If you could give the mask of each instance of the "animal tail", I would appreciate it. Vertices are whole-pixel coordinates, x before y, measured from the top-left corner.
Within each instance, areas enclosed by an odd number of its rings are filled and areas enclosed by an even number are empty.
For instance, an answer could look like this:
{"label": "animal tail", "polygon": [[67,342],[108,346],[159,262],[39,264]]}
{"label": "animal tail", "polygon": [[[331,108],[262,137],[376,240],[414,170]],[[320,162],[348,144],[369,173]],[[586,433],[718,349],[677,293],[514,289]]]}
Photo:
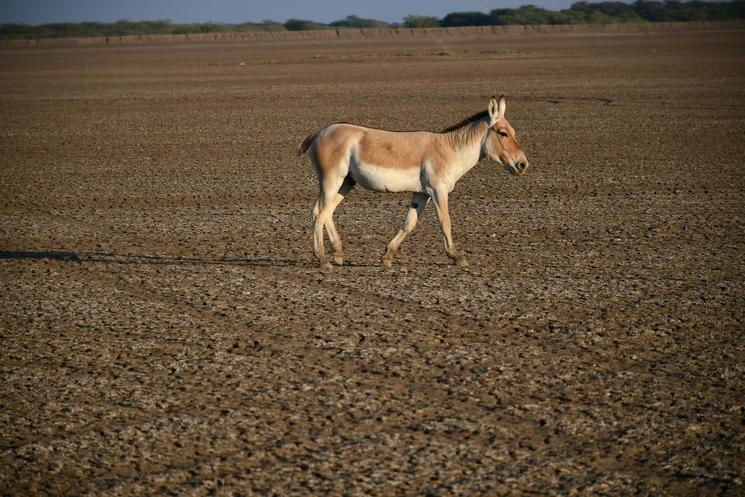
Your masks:
{"label": "animal tail", "polygon": [[297,150],[297,155],[299,156],[305,153],[318,135],[320,131],[315,133],[308,135],[300,145]]}

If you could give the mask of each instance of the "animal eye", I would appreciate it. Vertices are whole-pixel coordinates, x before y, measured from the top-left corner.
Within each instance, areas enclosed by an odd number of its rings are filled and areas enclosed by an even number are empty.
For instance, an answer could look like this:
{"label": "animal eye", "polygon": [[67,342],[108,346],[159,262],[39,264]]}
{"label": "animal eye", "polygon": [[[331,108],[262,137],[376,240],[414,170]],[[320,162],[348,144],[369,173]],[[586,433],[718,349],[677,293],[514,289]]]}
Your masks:
{"label": "animal eye", "polygon": [[509,136],[507,132],[503,130],[499,130],[498,133],[500,136],[507,137]]}

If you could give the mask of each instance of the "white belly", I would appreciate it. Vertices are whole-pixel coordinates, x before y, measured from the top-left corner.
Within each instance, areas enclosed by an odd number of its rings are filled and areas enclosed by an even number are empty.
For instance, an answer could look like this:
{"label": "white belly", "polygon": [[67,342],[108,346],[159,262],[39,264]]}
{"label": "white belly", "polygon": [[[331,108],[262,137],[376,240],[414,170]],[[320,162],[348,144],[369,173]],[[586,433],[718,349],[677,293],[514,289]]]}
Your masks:
{"label": "white belly", "polygon": [[361,186],[370,190],[384,192],[416,192],[421,191],[422,187],[421,182],[421,169],[416,167],[412,168],[401,169],[387,168],[352,160],[350,164],[349,173],[355,181]]}

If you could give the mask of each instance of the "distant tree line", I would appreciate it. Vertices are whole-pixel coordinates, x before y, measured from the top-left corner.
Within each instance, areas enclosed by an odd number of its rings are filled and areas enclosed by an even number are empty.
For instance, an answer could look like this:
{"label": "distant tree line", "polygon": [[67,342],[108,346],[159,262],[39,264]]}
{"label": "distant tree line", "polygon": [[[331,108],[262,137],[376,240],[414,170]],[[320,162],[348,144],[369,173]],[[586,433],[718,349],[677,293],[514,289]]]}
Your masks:
{"label": "distant tree line", "polygon": [[[558,11],[551,11],[531,5],[527,5],[514,9],[495,9],[488,13],[474,12],[454,12],[437,21],[437,25],[443,27],[466,26],[562,24],[599,24],[633,22],[657,22],[745,19],[745,0],[738,0],[730,2],[708,2],[697,0],[686,2],[667,0],[663,2],[644,0],[638,0],[631,4],[619,2],[605,2],[591,3],[583,1],[574,3],[569,9]],[[423,18],[417,18],[414,23],[408,18],[404,21],[414,24]]]}
{"label": "distant tree line", "polygon": [[52,23],[33,26],[25,24],[0,24],[0,39],[24,39],[78,37],[113,37],[133,35],[187,34],[256,31],[286,31],[285,26],[281,23],[267,20],[261,23],[226,24],[218,23],[174,23],[168,20],[146,21],[137,21],[121,20],[114,23],[89,22],[73,23]]}
{"label": "distant tree line", "polygon": [[696,0],[685,2],[667,0],[663,2],[647,0],[637,0],[630,4],[619,2],[576,2],[568,9],[553,11],[530,5],[512,9],[494,9],[488,13],[478,12],[452,12],[441,18],[411,15],[404,18],[402,23],[392,23],[350,15],[343,19],[326,24],[308,20],[292,18],[283,23],[267,20],[257,23],[248,22],[239,24],[211,23],[180,24],[168,20],[148,21],[133,21],[123,20],[113,23],[86,22],[78,23],[55,23],[33,26],[25,24],[0,24],[0,39],[23,39],[69,37],[110,37],[134,35],[181,34],[259,31],[290,31],[361,28],[408,28],[476,26],[607,23],[724,20],[745,19],[745,0],[723,1],[712,2]]}

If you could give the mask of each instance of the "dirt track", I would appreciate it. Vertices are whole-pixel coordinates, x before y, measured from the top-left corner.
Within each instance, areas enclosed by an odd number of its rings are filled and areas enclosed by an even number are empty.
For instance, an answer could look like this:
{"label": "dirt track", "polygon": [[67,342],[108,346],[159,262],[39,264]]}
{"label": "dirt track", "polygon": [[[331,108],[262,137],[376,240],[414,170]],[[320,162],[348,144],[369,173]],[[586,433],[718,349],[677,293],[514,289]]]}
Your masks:
{"label": "dirt track", "polygon": [[[0,495],[597,495],[743,495],[745,448],[745,341],[743,337],[745,221],[745,32],[521,35],[409,40],[275,43],[0,51],[0,377]],[[409,196],[355,191],[336,211],[349,262],[323,273],[311,256],[310,208],[317,192],[311,166],[293,153],[306,134],[339,119],[393,129],[441,129],[480,109],[496,91],[509,94],[507,113],[532,161],[528,175],[514,179],[486,161],[466,176],[450,197],[455,239],[469,257],[471,268],[455,268],[445,256],[432,207],[403,246],[391,271],[379,264],[384,247],[403,221]]]}

